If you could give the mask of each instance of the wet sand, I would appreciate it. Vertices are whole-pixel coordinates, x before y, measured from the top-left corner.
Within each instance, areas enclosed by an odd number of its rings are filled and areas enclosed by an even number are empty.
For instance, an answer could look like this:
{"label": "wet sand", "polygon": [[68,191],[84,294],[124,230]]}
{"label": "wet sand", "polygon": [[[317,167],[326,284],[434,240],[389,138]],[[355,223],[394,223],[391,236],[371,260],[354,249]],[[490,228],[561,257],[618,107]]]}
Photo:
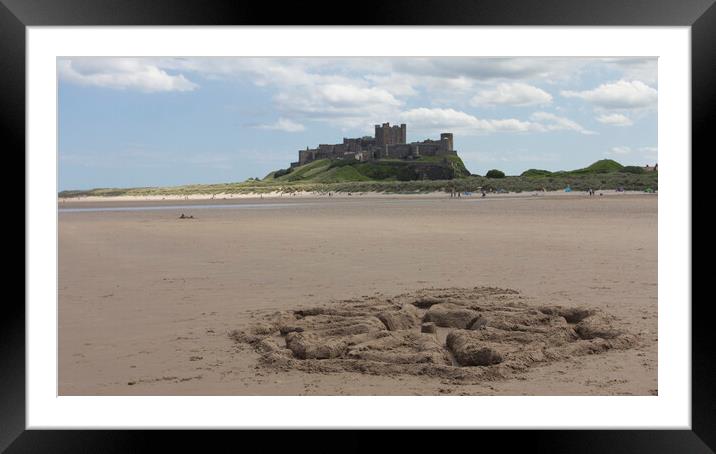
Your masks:
{"label": "wet sand", "polygon": [[[657,393],[657,195],[614,194],[591,198],[583,194],[526,196],[451,199],[445,196],[401,197],[283,197],[279,199],[245,199],[221,203],[261,205],[256,207],[185,207],[156,210],[59,212],[59,394],[66,395],[449,395],[478,394],[525,395],[649,395]],[[247,328],[266,315],[322,305],[339,305],[341,300],[392,298],[400,294],[433,289],[491,287],[516,290],[527,305],[582,306],[609,313],[638,340],[634,346],[544,363],[501,379],[462,383],[441,376],[277,369],[263,366],[258,352],[228,336],[234,330]],[[125,202],[61,202],[60,208],[169,205],[186,201]],[[177,219],[182,212],[196,219]]]}

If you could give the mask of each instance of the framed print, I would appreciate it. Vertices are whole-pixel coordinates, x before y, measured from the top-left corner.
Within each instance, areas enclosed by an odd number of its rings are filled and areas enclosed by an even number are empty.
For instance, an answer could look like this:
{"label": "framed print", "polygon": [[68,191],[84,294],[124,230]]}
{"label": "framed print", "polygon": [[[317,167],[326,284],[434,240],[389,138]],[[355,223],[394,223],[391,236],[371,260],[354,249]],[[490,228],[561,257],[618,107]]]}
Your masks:
{"label": "framed print", "polygon": [[[11,453],[43,448],[67,451],[114,442],[115,450],[141,449],[138,434],[115,429],[412,429],[482,429],[485,437],[504,438],[496,429],[514,429],[524,447],[547,444],[557,451],[668,451],[711,452],[714,445],[714,394],[709,382],[713,369],[704,304],[691,301],[692,149],[710,146],[707,118],[714,102],[713,2],[626,2],[594,6],[572,2],[375,3],[319,19],[304,8],[229,4],[76,2],[2,2],[3,101],[8,149],[26,152],[26,295],[24,305],[9,303],[3,331],[3,417],[0,445]],[[161,432],[141,432],[145,440],[161,442]],[[362,432],[350,434],[358,448],[366,442]]]}

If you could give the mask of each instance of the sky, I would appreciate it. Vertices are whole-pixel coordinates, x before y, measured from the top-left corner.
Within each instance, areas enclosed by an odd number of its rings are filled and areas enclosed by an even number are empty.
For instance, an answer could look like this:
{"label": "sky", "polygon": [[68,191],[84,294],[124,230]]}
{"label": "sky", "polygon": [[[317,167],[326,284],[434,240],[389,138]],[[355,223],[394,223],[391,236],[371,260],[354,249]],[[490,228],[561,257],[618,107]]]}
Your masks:
{"label": "sky", "polygon": [[407,142],[438,138],[441,131],[454,133],[454,147],[470,172],[482,175],[495,168],[513,176],[531,168],[555,171],[582,168],[600,159],[614,159],[626,165],[652,165],[657,162],[657,58],[611,58],[457,57],[267,58],[217,57],[125,58],[58,58],[59,190],[236,182],[261,177],[298,159],[298,150],[324,143],[341,143],[344,137],[373,136],[375,123],[407,124]]}

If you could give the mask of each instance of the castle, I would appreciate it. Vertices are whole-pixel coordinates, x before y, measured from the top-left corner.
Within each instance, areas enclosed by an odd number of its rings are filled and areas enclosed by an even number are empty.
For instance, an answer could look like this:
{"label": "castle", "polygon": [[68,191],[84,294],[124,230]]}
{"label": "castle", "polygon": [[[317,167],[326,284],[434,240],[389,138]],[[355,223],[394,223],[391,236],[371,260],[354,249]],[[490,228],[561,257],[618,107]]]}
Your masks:
{"label": "castle", "polygon": [[440,140],[427,140],[420,142],[406,143],[406,124],[390,126],[389,122],[381,125],[375,125],[375,137],[366,136],[359,138],[344,138],[342,144],[321,144],[316,148],[312,149],[308,148],[299,151],[299,161],[291,163],[291,167],[297,167],[311,162],[318,159],[354,159],[360,161],[367,161],[381,159],[416,159],[422,156],[433,156],[458,155],[453,148],[453,133],[440,133]]}

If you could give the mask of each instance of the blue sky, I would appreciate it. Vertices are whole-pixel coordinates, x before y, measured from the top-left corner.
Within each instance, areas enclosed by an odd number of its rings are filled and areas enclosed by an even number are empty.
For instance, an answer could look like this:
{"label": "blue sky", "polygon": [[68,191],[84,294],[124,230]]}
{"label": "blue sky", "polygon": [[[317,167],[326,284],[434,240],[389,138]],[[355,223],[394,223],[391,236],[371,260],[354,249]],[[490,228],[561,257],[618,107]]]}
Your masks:
{"label": "blue sky", "polygon": [[470,171],[482,175],[493,167],[515,175],[527,169],[567,170],[583,167],[599,159],[610,158],[631,166],[657,163],[657,58],[474,58],[79,58],[58,58],[59,100],[59,190],[233,182],[263,176],[296,160],[298,150],[321,143],[340,143],[343,137],[372,136],[374,123],[407,123],[408,142],[438,137],[440,132],[454,132],[454,146]]}

